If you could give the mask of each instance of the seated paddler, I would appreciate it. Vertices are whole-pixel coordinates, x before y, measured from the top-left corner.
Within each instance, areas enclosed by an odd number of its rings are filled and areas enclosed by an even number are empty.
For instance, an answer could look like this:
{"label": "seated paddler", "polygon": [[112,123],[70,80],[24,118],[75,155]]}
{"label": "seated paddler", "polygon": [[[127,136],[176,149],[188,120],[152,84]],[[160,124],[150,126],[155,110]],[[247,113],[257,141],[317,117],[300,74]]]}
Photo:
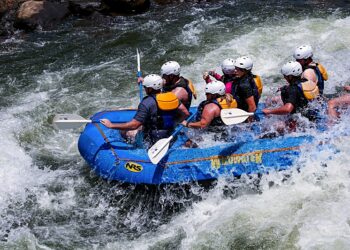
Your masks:
{"label": "seated paddler", "polygon": [[[319,95],[319,90],[316,82],[310,80],[304,79],[301,76],[303,71],[301,64],[295,61],[290,61],[283,65],[281,69],[281,72],[288,84],[280,89],[281,93],[281,98],[283,102],[283,105],[277,108],[271,109],[266,108],[261,111],[267,115],[273,114],[278,115],[300,114],[307,118],[311,121],[315,121],[317,118],[317,110],[310,105]],[[290,117],[288,120],[286,125],[292,130],[296,129],[297,122],[294,118]]]}
{"label": "seated paddler", "polygon": [[163,88],[163,92],[173,92],[177,97],[185,106],[188,110],[191,107],[192,98],[196,98],[196,92],[192,81],[180,75],[181,68],[178,62],[174,61],[168,61],[162,65],[161,70],[161,75],[165,81]]}
{"label": "seated paddler", "polygon": [[323,65],[318,62],[314,62],[313,58],[313,50],[311,46],[309,45],[303,45],[296,48],[293,55],[296,60],[296,61],[300,63],[303,69],[302,78],[316,82],[321,96],[323,93],[325,83],[328,79],[328,74],[326,70],[323,66]]}
{"label": "seated paddler", "polygon": [[184,121],[181,123],[185,126],[189,128],[202,129],[207,128],[211,128],[224,126],[224,124],[220,117],[221,109],[230,108],[237,108],[237,102],[233,99],[232,95],[225,92],[225,84],[222,82],[217,80],[213,80],[206,85],[205,90],[206,96],[206,100],[200,103],[198,107],[196,121],[192,122],[188,122]]}
{"label": "seated paddler", "polygon": [[144,141],[153,144],[158,140],[164,138],[169,137],[172,133],[176,125],[187,117],[189,113],[185,106],[179,101],[173,92],[161,93],[161,88],[162,90],[164,80],[159,75],[151,74],[144,77],[143,86],[147,96],[143,98],[143,99],[139,105],[136,113],[134,117],[131,121],[124,123],[112,123],[107,119],[101,119],[101,123],[107,127],[113,129],[127,131],[140,129],[138,133],[143,132],[143,137]]}
{"label": "seated paddler", "polygon": [[[236,99],[238,104],[238,108],[242,109],[248,112],[255,112],[257,108],[259,100],[261,96],[263,87],[261,77],[252,73],[253,61],[247,56],[237,58],[234,62],[235,70],[235,80],[232,86],[232,96]],[[252,122],[255,118],[252,116],[248,118],[248,122]]]}

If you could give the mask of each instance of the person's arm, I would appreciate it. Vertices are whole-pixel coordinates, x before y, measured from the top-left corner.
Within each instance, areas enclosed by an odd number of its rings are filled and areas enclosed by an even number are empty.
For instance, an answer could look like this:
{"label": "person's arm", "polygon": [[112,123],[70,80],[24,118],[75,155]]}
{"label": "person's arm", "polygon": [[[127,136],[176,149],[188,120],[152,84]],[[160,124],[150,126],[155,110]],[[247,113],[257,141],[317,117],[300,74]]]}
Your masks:
{"label": "person's arm", "polygon": [[[261,111],[265,114],[270,114],[283,115],[292,113],[293,111],[297,106],[298,102],[300,102],[300,93],[297,85],[292,85],[294,86],[289,86],[283,91],[287,96],[288,97],[285,101],[284,99],[284,105],[278,108],[272,109],[264,109]],[[283,99],[282,96],[283,93],[281,91],[281,99]]]}
{"label": "person's arm", "polygon": [[207,83],[213,82],[212,81],[210,77],[211,76],[215,78],[217,80],[221,80],[222,76],[214,71],[208,71],[210,72],[206,72],[203,74],[203,78],[206,82]]}
{"label": "person's arm", "polygon": [[219,107],[215,104],[212,103],[205,106],[201,117],[201,120],[197,122],[191,122],[187,123],[185,120],[182,124],[187,127],[192,128],[198,129],[201,128],[201,129],[205,128],[210,125],[214,118],[220,116],[220,111]]}
{"label": "person's arm", "polygon": [[150,113],[150,111],[146,106],[144,103],[146,101],[144,100],[139,104],[138,109],[134,117],[131,121],[124,123],[112,123],[107,119],[102,119],[100,120],[102,124],[109,128],[113,129],[126,130],[134,130],[140,127],[147,119]]}
{"label": "person's arm", "polygon": [[187,118],[190,114],[186,107],[181,103],[179,107],[178,108],[178,113],[180,113],[180,121],[182,121]]}
{"label": "person's arm", "polygon": [[207,84],[208,83],[211,82],[210,75],[209,77],[209,72],[204,72],[203,74],[203,78]]}
{"label": "person's arm", "polygon": [[212,71],[212,76],[217,80],[221,80],[222,76],[222,75],[219,74],[214,71]]}
{"label": "person's arm", "polygon": [[250,96],[249,98],[245,99],[246,102],[248,106],[248,112],[255,112],[256,110],[256,106],[254,98],[254,96]]}
{"label": "person's arm", "polygon": [[186,90],[182,87],[176,87],[176,88],[172,90],[172,91],[180,101],[182,103],[187,103],[189,101],[188,98],[188,94]]}
{"label": "person's arm", "polygon": [[291,103],[287,103],[282,106],[278,108],[274,109],[263,109],[262,112],[267,115],[270,114],[282,115],[289,114],[294,110],[294,105]]}
{"label": "person's arm", "polygon": [[125,130],[134,130],[138,128],[142,125],[142,123],[134,119],[126,123],[112,123],[107,119],[101,119],[100,122],[107,127],[112,129]]}
{"label": "person's arm", "polygon": [[227,82],[225,85],[225,93],[232,94],[232,88],[233,82]]}
{"label": "person's arm", "polygon": [[144,77],[138,77],[137,81],[138,85],[142,82],[144,81],[143,78]]}

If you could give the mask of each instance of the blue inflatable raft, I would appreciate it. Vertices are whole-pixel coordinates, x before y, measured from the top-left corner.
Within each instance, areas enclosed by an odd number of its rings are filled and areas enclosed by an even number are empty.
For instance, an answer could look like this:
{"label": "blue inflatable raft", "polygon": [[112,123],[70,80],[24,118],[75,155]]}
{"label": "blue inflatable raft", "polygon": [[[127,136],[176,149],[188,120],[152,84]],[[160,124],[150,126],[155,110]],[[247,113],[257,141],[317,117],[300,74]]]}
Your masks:
{"label": "blue inflatable raft", "polygon": [[[167,155],[157,165],[152,164],[147,154],[147,149],[139,148],[126,142],[121,136],[118,130],[109,129],[99,123],[91,123],[86,126],[79,139],[78,145],[80,153],[94,171],[103,178],[134,184],[156,184],[183,183],[216,179],[221,176],[226,175],[240,176],[244,174],[265,173],[272,171],[284,170],[290,168],[300,153],[301,148],[313,140],[313,136],[283,137],[249,140],[241,140],[230,142],[223,142],[218,145],[201,148],[183,148],[183,143],[187,139],[185,135],[179,137],[169,150]],[[127,122],[133,118],[136,110],[118,110],[116,111],[104,111],[96,114],[90,119],[97,120],[104,118],[109,119],[113,122]]]}

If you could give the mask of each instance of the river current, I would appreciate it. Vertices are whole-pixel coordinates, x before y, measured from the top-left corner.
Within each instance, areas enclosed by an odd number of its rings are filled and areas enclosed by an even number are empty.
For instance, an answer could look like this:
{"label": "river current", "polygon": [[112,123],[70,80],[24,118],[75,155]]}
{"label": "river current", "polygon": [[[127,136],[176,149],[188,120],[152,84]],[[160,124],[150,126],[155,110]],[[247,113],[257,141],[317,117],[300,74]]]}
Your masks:
{"label": "river current", "polygon": [[80,130],[58,131],[51,126],[53,115],[60,113],[75,113],[85,117],[105,109],[137,107],[140,98],[136,81],[136,47],[141,50],[141,67],[143,74],[158,73],[162,64],[170,59],[181,63],[183,75],[193,80],[200,94],[195,104],[204,99],[204,83],[201,77],[202,72],[209,69],[220,69],[220,63],[224,58],[250,55],[254,62],[253,72],[262,76],[264,84],[264,98],[275,95],[277,88],[284,83],[279,69],[287,60],[293,60],[292,54],[297,45],[310,44],[314,47],[314,58],[327,68],[330,78],[326,83],[326,94],[334,94],[337,87],[350,84],[350,1],[253,1],[246,0],[193,4],[185,3],[167,6],[152,6],[149,12],[137,16],[115,17],[108,24],[72,19],[51,31],[39,31],[29,34],[17,33],[5,40],[0,40],[0,234],[0,249],[350,249],[350,147],[346,137],[338,135],[347,131],[350,118],[344,115],[342,121],[326,133],[316,135],[323,141],[332,145],[329,149],[311,145],[290,171],[273,173],[261,177],[245,176],[237,180],[223,178],[209,185],[173,185],[158,187],[142,187],[109,182],[101,179],[93,173],[76,150]]}

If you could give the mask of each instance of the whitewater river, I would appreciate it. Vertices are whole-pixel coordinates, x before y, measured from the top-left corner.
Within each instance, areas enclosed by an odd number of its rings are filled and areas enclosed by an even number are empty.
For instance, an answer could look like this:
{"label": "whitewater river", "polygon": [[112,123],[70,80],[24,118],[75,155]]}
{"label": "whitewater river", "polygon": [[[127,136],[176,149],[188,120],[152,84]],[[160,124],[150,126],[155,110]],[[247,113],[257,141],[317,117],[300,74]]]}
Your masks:
{"label": "whitewater river", "polygon": [[326,94],[333,94],[337,86],[350,84],[350,1],[250,1],[246,0],[170,6],[152,6],[151,11],[138,16],[113,18],[108,24],[95,24],[81,20],[71,20],[54,30],[24,34],[18,33],[6,40],[0,41],[0,249],[350,249],[350,145],[347,137],[333,138],[340,132],[347,132],[350,119],[345,117],[342,122],[325,134],[315,135],[334,145],[327,150],[311,145],[302,155],[296,164],[301,169],[283,173],[272,173],[261,178],[244,176],[239,180],[224,178],[208,187],[195,184],[183,186],[168,186],[157,188],[127,186],[102,180],[94,174],[80,156],[76,146],[80,131],[57,131],[50,124],[54,115],[60,113],[75,113],[85,117],[104,109],[136,107],[139,101],[139,93],[136,83],[136,47],[141,50],[143,74],[158,73],[161,65],[168,60],[176,60],[181,64],[183,75],[193,80],[200,93],[200,101],[204,98],[201,74],[206,69],[220,68],[220,63],[224,58],[250,55],[254,61],[254,73],[261,75],[265,84],[263,96],[272,96],[284,82],[280,74],[280,66],[291,58],[295,47],[304,44],[312,44],[315,58],[329,70],[330,79],[326,84]]}

